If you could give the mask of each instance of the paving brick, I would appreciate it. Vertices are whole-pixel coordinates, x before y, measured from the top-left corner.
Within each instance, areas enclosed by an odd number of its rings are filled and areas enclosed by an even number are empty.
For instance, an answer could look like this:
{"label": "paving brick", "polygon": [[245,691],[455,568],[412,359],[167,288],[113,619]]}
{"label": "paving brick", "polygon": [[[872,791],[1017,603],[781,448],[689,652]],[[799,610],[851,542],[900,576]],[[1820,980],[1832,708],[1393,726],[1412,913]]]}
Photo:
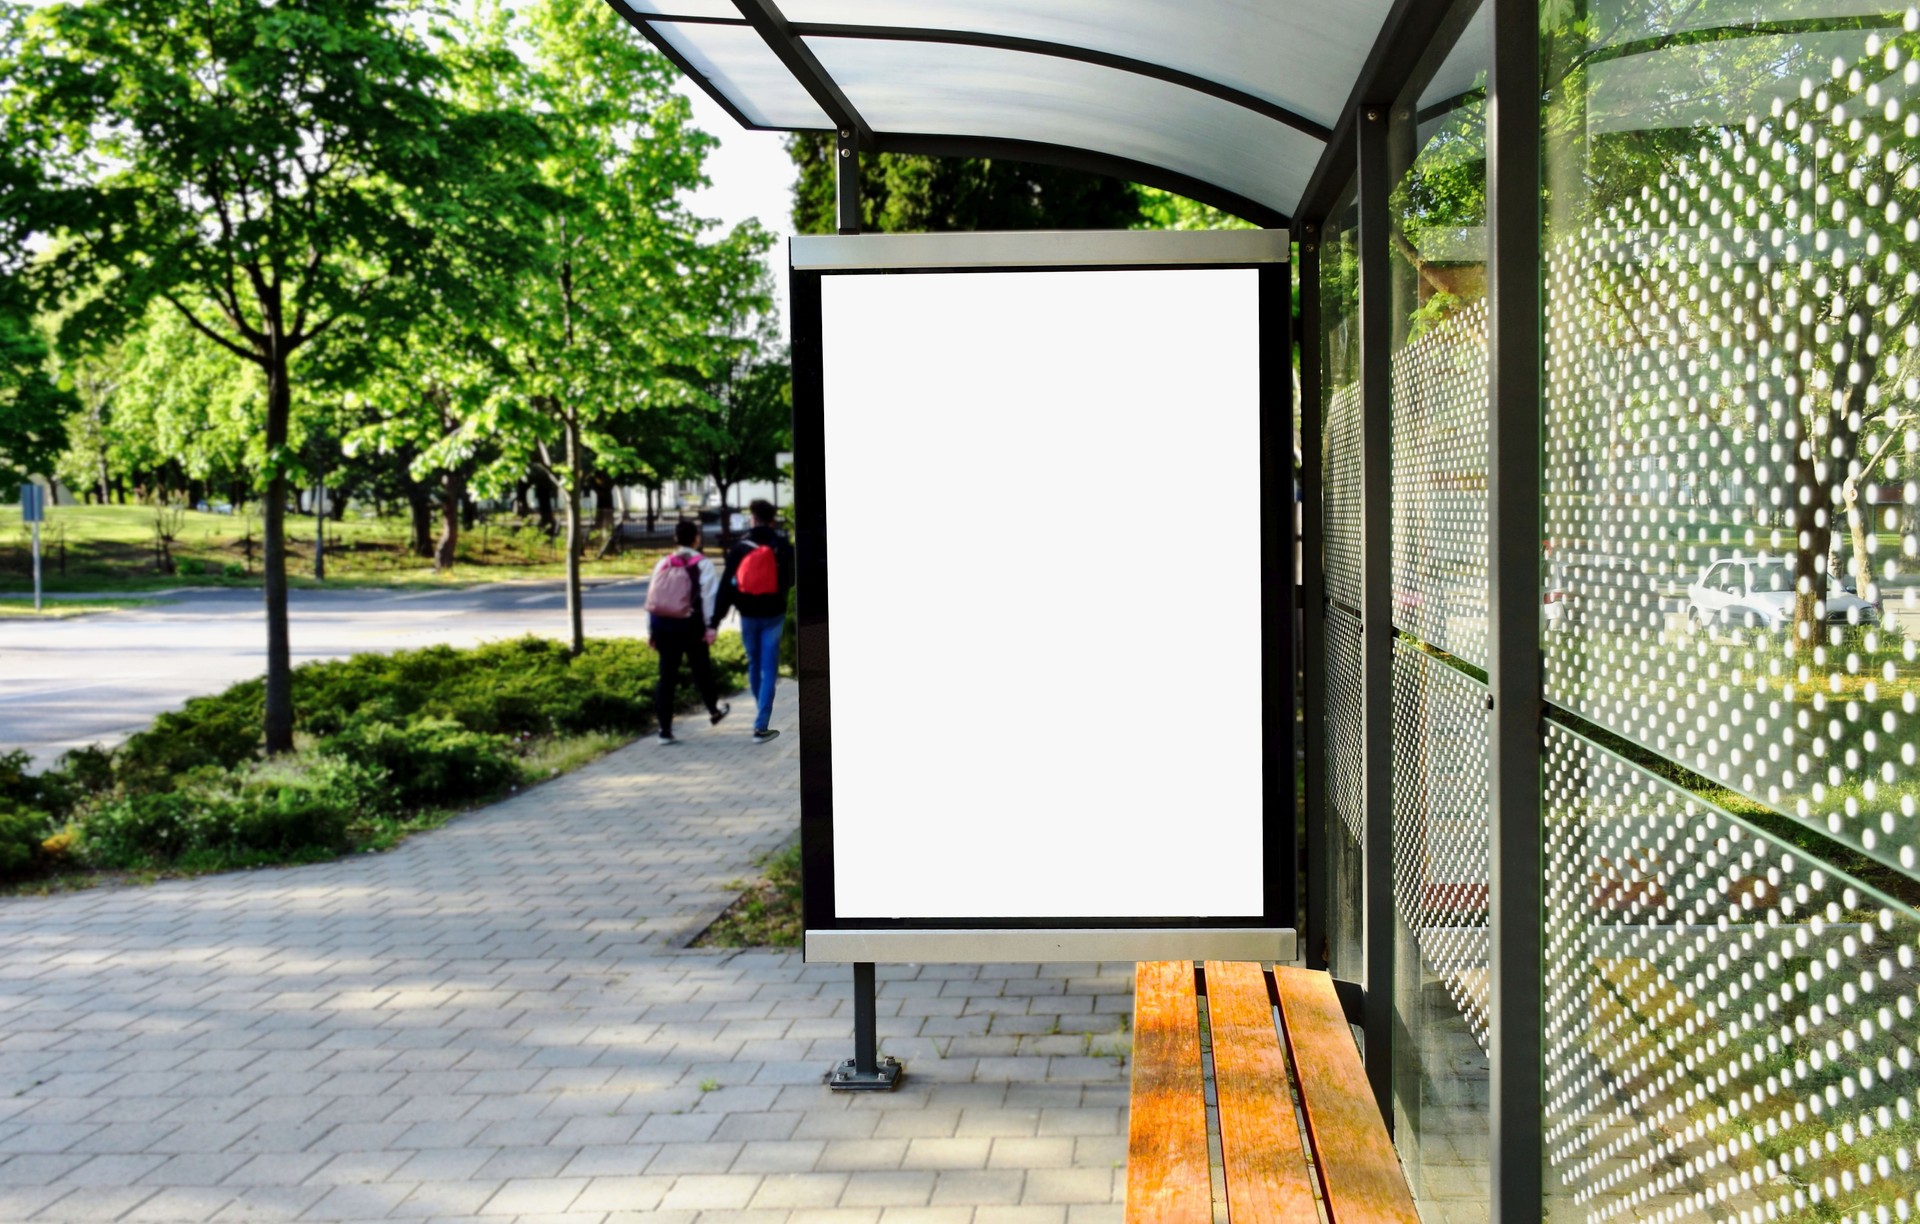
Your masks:
{"label": "paving brick", "polygon": [[[761,747],[693,725],[671,761],[649,740],[380,855],[278,872],[245,873],[9,904],[0,918],[0,1218],[323,1219],[567,1220],[567,1224],[964,1224],[993,1207],[1112,1219],[1124,1151],[1125,1069],[1118,1059],[1088,1058],[1086,1032],[1125,1036],[1131,966],[881,966],[882,1048],[910,1061],[909,1079],[897,1093],[857,1099],[825,1091],[819,1075],[850,1050],[850,1001],[843,967],[806,965],[791,951],[679,952],[670,940],[717,914],[756,857],[793,835],[796,744]],[[793,685],[782,685],[780,719],[792,723]]]}

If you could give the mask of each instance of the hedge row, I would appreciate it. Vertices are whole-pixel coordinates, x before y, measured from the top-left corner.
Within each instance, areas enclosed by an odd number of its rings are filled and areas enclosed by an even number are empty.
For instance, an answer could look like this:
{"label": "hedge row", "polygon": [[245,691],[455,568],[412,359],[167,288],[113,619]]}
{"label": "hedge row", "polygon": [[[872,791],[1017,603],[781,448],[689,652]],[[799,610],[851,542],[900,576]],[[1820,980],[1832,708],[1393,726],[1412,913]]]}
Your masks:
{"label": "hedge row", "polygon": [[[597,732],[638,735],[653,729],[651,697],[658,676],[656,655],[638,639],[597,639],[577,658],[556,641],[527,637],[462,650],[444,646],[304,664],[292,673],[299,752],[268,760],[260,754],[264,684],[250,680],[166,714],[114,751],[93,747],[70,752],[43,774],[28,773],[25,752],[0,754],[0,880],[72,865],[104,869],[154,869],[210,855],[259,859],[336,853],[351,847],[356,828],[378,819],[405,819],[494,794],[523,777],[522,758],[543,739]],[[726,635],[713,648],[722,689],[737,689],[746,665],[738,636]],[[697,704],[690,681],[683,676],[679,705]]]}

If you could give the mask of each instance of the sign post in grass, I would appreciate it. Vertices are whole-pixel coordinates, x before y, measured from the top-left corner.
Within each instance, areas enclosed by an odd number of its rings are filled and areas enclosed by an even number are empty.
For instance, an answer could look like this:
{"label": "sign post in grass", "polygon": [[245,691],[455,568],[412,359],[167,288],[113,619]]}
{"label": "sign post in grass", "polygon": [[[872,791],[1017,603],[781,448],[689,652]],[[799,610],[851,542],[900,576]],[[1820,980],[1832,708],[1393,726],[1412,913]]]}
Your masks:
{"label": "sign post in grass", "polygon": [[21,485],[22,521],[31,525],[34,607],[36,614],[42,610],[41,524],[45,515],[44,490],[37,484],[30,482]]}

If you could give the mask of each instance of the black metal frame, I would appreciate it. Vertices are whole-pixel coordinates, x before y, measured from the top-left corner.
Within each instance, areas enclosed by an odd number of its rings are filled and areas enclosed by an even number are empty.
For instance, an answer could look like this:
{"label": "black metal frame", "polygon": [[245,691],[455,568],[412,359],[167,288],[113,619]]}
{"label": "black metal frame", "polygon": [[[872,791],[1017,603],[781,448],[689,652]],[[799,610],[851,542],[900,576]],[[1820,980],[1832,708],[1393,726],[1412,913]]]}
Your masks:
{"label": "black metal frame", "polygon": [[[1292,646],[1292,515],[1276,533],[1272,520],[1262,524],[1262,666],[1264,738],[1262,840],[1266,863],[1261,914],[1137,918],[979,915],[962,918],[895,918],[838,914],[834,901],[830,605],[828,492],[819,479],[795,480],[801,812],[804,925],[808,931],[873,930],[1224,929],[1291,926],[1297,904],[1292,876],[1295,860]],[[821,291],[823,276],[1014,274],[1063,270],[1036,265],[1008,268],[942,268],[831,272],[795,269],[791,275],[792,313],[794,464],[797,474],[825,471]],[[1263,321],[1278,314],[1279,325],[1261,327],[1261,487],[1290,486],[1290,474],[1275,456],[1291,464],[1291,294],[1285,266],[1217,264],[1152,264],[1150,270],[1254,268]]]}
{"label": "black metal frame", "polygon": [[[1536,0],[1482,0],[1491,7],[1488,157],[1490,627],[1489,692],[1493,703],[1491,757],[1491,1219],[1498,1224],[1538,1220],[1544,1208],[1542,1064],[1542,967],[1540,553],[1541,388],[1539,24]],[[1304,274],[1320,259],[1319,238],[1346,185],[1359,178],[1363,447],[1380,461],[1363,460],[1364,521],[1371,555],[1377,515],[1390,522],[1390,483],[1380,478],[1389,440],[1372,402],[1387,391],[1386,196],[1394,187],[1387,134],[1387,109],[1434,58],[1436,41],[1450,41],[1466,24],[1456,6],[1424,0],[1400,0],[1390,15],[1295,212],[1302,262],[1302,345],[1303,535],[1306,541],[1307,807],[1309,850],[1326,838],[1324,731],[1324,586],[1320,456],[1321,347],[1311,339],[1321,327],[1319,277]],[[1390,572],[1390,560],[1368,555],[1363,576],[1367,749],[1367,988],[1359,1002],[1370,1078],[1391,1123],[1391,966],[1376,974],[1376,957],[1392,953],[1390,896],[1391,816],[1373,798],[1391,744],[1370,711],[1391,700],[1391,646],[1390,603],[1380,605],[1377,566]],[[1306,930],[1309,964],[1317,957],[1326,920],[1326,885],[1310,876]]]}

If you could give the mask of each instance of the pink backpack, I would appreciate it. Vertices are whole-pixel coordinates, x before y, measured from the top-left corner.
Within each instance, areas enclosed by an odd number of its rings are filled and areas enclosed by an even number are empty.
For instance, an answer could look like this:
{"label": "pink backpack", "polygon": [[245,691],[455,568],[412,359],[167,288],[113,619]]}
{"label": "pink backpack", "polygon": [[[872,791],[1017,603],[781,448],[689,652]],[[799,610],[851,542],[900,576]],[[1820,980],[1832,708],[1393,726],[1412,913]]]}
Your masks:
{"label": "pink backpack", "polygon": [[649,585],[645,610],[654,615],[671,619],[683,619],[693,615],[695,596],[695,573],[700,557],[688,554],[674,554],[666,559],[656,570]]}

